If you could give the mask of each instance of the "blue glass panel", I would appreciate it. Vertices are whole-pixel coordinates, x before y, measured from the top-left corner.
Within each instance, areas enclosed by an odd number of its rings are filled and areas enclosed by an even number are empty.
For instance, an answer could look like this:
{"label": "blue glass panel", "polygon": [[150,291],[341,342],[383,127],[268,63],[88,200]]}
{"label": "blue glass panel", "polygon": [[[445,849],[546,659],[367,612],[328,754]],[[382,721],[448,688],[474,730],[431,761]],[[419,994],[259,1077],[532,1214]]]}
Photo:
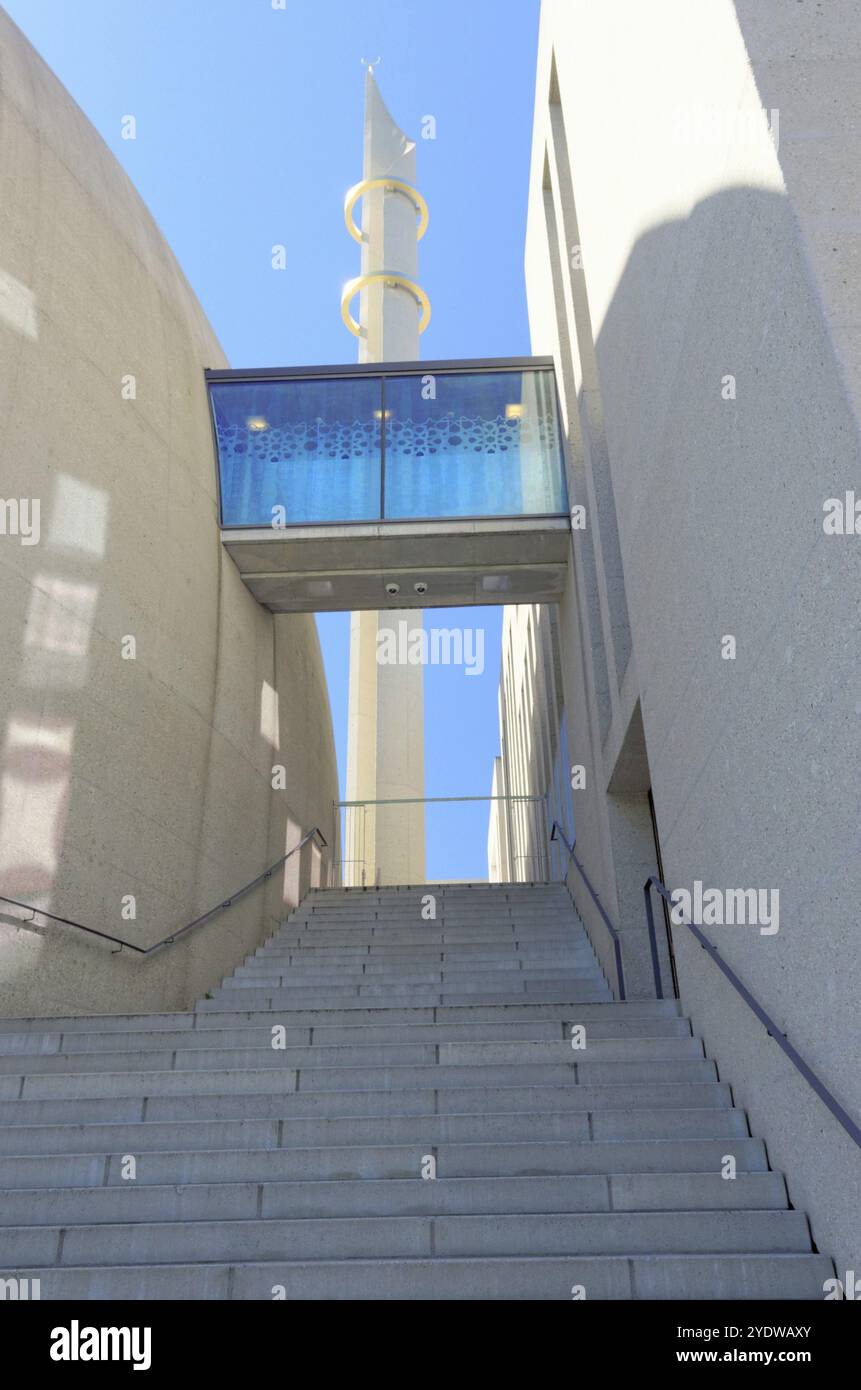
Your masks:
{"label": "blue glass panel", "polygon": [[388,377],[385,383],[385,519],[394,519],[556,514],[567,510],[553,372],[548,370],[475,373],[440,373],[430,378],[423,376]]}
{"label": "blue glass panel", "polygon": [[[222,520],[227,526],[271,526],[275,516],[289,524],[380,519],[381,385],[379,377],[353,377],[306,380],[210,382],[221,475]],[[274,510],[284,507],[284,518]]]}

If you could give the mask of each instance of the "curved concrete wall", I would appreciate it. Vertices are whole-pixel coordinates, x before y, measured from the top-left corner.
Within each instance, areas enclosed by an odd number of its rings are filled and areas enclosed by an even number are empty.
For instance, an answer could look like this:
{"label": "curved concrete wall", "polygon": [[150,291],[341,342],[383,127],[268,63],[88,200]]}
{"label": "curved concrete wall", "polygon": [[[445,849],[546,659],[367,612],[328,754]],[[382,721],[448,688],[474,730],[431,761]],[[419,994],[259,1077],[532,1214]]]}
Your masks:
{"label": "curved concrete wall", "polygon": [[[272,616],[252,599],[219,541],[213,445],[202,368],[226,364],[218,343],[162,236],[121,168],[79,109],[6,15],[0,13],[0,484],[6,521],[35,518],[16,504],[40,500],[39,535],[0,535],[0,892],[147,946],[209,907],[264,869],[316,823],[333,845],[332,802],[337,796],[336,764],[327,691],[313,616]],[[145,961],[103,948],[70,927],[34,928],[0,902],[0,1010],[8,1015],[167,1010],[186,1006],[221,979],[273,926],[327,862],[307,851],[271,883],[183,942]],[[284,766],[284,788],[273,789],[272,768]]]}

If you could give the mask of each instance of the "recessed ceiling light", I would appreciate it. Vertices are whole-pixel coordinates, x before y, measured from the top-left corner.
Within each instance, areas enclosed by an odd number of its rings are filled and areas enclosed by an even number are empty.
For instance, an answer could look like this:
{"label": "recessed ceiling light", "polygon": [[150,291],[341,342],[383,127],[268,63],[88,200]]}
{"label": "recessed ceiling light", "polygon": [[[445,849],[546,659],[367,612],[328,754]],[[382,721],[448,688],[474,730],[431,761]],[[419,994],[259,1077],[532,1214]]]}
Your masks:
{"label": "recessed ceiling light", "polygon": [[252,416],[247,419],[246,423],[249,430],[253,432],[260,432],[268,430],[269,426],[268,422],[263,416]]}
{"label": "recessed ceiling light", "polygon": [[392,411],[388,409],[384,411],[378,409],[374,411],[374,418],[378,420],[386,419],[386,420],[390,419],[392,415]]}
{"label": "recessed ceiling light", "polygon": [[508,403],[505,408],[505,419],[512,420],[521,419],[523,415],[523,407],[522,403]]}

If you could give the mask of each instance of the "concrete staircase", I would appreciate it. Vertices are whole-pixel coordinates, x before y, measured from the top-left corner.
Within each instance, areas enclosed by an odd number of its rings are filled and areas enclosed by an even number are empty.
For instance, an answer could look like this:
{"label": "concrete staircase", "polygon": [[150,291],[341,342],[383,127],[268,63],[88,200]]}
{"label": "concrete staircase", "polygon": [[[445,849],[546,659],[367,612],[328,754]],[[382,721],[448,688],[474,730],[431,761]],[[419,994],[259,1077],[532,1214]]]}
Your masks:
{"label": "concrete staircase", "polygon": [[[788,1208],[785,1186],[674,1001],[614,1003],[566,891],[558,884],[317,891],[194,1013],[3,1021],[0,1031],[0,1276],[40,1278],[42,1299],[571,1299],[580,1285],[587,1299],[710,1298],[820,1299],[833,1264],[812,1251],[806,1216]],[[436,898],[436,920],[421,917],[426,893]],[[728,1153],[738,1164],[734,1181],[720,1176]],[[585,1027],[586,1048],[572,1049],[572,1028]]]}

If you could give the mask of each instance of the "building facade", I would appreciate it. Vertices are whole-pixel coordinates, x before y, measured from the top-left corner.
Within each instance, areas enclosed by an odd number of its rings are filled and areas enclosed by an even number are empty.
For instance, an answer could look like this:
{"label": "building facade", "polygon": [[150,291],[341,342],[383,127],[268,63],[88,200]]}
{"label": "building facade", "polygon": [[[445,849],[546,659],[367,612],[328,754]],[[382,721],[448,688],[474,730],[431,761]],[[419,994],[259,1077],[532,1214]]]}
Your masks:
{"label": "building facade", "polygon": [[[765,906],[758,920],[701,919],[713,944],[851,1117],[861,1114],[857,1053],[858,741],[858,565],[854,502],[861,451],[854,108],[861,29],[848,6],[802,18],[779,0],[545,1],[542,11],[525,256],[533,364],[508,363],[482,428],[480,480],[500,479],[510,441],[532,440],[537,472],[517,474],[517,507],[363,516],[348,543],[371,551],[372,596],[353,622],[349,795],[368,802],[422,794],[421,666],[377,663],[378,594],[411,607],[381,611],[418,629],[431,563],[452,582],[447,604],[528,597],[505,612],[488,850],[491,881],[566,880],[591,940],[585,1003],[609,1004],[616,963],[603,912],[616,924],[631,1004],[677,989],[694,1029],[684,1067],[717,1066],[788,1181],[791,1201],[843,1274],[858,1262],[858,1147],[684,924],[663,923],[651,952],[642,889],[655,874],[675,893]],[[316,883],[332,886],[332,861],[355,862],[355,845],[338,846],[336,766],[328,697],[311,608],[278,612],[252,592],[279,579],[260,549],[244,574],[232,556],[264,546],[290,577],[328,586],[333,609],[359,607],[338,517],[308,516],[285,538],[259,516],[248,534],[224,522],[204,369],[226,367],[220,348],[164,240],[115,159],[13,24],[0,12],[0,403],[3,491],[0,563],[0,1010],[6,1017],[229,1009],[207,995]],[[416,357],[420,302],[397,280],[414,276],[415,215],[410,144],[388,116],[369,79],[365,188],[362,306],[361,364]],[[372,811],[372,878],[399,885],[424,878],[422,812]],[[399,966],[380,986],[353,960],[327,960],[323,983],[340,1005],[348,963],[357,999],[448,1007],[446,961],[425,997]],[[83,936],[76,921],[145,947],[232,895],[274,862],[278,871],[206,930],[145,961]],[[274,1014],[287,972],[315,1000],[316,973],[276,955],[239,978]],[[579,981],[550,960],[533,996],[562,1008]],[[529,398],[552,401],[550,359],[556,365],[565,477],[555,412],[529,413]],[[302,547],[336,543],[331,569],[297,563]],[[361,922],[369,957],[382,928],[372,893]],[[494,994],[475,958],[466,996]],[[364,422],[384,422],[391,370]],[[233,432],[243,446],[262,421],[244,411]],[[446,457],[456,479],[466,456],[457,433]],[[313,949],[345,944],[324,920]],[[316,827],[318,840],[281,866],[281,857]],[[435,553],[453,540],[464,549],[454,566]],[[386,1059],[380,1093],[390,1097],[397,1065]],[[407,401],[419,364],[400,361]],[[576,850],[601,909],[553,825]],[[556,465],[553,489],[543,487],[542,453]],[[390,520],[402,550],[382,552]]]}
{"label": "building facade", "polygon": [[[533,351],[554,354],[566,428],[569,496],[574,509],[569,583],[558,612],[569,756],[585,768],[585,784],[573,793],[579,855],[620,932],[634,991],[652,991],[642,885],[661,859],[670,890],[768,893],[780,925],[713,925],[712,942],[850,1115],[861,1115],[861,1084],[854,1061],[861,965],[855,919],[859,893],[858,554],[854,525],[828,525],[859,477],[858,228],[853,198],[859,146],[852,91],[861,45],[857,16],[842,5],[814,14],[770,0],[666,0],[660,5],[549,0],[542,6],[526,257]],[[852,1269],[859,1245],[858,1149],[687,930],[675,927],[672,936],[683,1004],[788,1178],[793,1202],[811,1213],[814,1238]],[[576,870],[568,881],[611,979],[610,940]],[[506,638],[513,655],[518,623],[512,622]],[[522,704],[542,698],[537,680]]]}
{"label": "building facade", "polygon": [[[0,895],[147,947],[218,903],[267,868],[315,825],[334,847],[333,803],[338,793],[330,706],[313,616],[275,616],[255,602],[220,543],[212,432],[203,369],[226,365],[221,349],[166,243],[123,170],[65,90],[7,16],[0,10],[0,402],[4,533],[0,538],[0,619],[4,657],[0,677]],[[0,900],[0,1011],[7,1015],[93,1013],[184,1007],[213,985],[276,924],[307,884],[327,874],[327,861],[309,845],[269,882],[198,933],[146,961]]]}
{"label": "building facade", "polygon": [[563,840],[549,838],[555,821],[570,842],[574,835],[573,786],[578,774],[569,761],[559,638],[558,608],[554,605],[511,605],[504,608],[499,703],[500,756],[494,760],[488,840],[488,877],[491,882],[525,882],[563,879],[565,870]]}

